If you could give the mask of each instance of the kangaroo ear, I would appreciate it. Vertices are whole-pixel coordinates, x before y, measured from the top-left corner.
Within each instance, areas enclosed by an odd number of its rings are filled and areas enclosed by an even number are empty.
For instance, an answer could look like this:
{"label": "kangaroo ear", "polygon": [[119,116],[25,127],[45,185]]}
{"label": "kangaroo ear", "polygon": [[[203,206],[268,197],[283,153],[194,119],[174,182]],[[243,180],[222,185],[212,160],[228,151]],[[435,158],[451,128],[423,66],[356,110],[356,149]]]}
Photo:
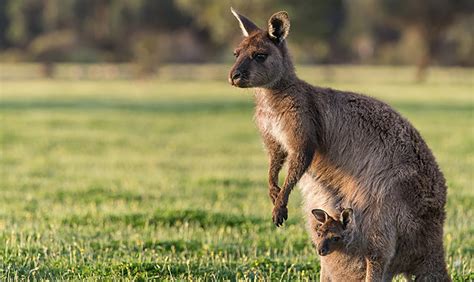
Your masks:
{"label": "kangaroo ear", "polygon": [[276,13],[271,16],[268,22],[268,33],[269,37],[277,43],[281,43],[287,36],[289,32],[290,26],[290,22],[288,14],[284,11],[281,11]]}
{"label": "kangaroo ear", "polygon": [[328,217],[328,215],[324,210],[320,209],[313,209],[311,212],[315,217],[317,221],[323,224],[327,221]]}
{"label": "kangaroo ear", "polygon": [[254,24],[251,20],[244,16],[237,13],[231,6],[231,11],[234,16],[236,17],[239,22],[239,25],[241,29],[244,36],[247,37],[253,32],[259,30],[260,30],[257,25]]}
{"label": "kangaroo ear", "polygon": [[340,215],[340,220],[342,224],[344,227],[345,228],[349,222],[350,222],[352,217],[353,211],[351,208],[347,208],[343,210]]}

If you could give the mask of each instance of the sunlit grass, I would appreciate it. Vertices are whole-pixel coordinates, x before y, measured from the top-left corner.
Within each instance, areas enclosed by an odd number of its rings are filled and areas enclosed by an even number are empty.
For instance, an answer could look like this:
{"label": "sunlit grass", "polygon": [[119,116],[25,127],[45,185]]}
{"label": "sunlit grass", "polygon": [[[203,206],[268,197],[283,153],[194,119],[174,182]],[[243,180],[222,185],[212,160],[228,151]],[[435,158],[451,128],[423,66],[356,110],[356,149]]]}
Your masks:
{"label": "sunlit grass", "polygon": [[[296,190],[290,201],[290,220],[284,228],[276,229],[271,223],[271,207],[266,188],[267,159],[253,121],[253,100],[251,91],[231,88],[225,81],[196,80],[192,81],[162,80],[80,81],[58,80],[2,81],[0,108],[1,172],[0,193],[0,279],[21,278],[69,279],[74,278],[98,278],[241,279],[317,279],[319,270],[318,259],[310,244],[300,212],[300,196]],[[347,68],[359,79],[354,80],[340,74],[334,80],[324,81],[324,85],[368,94],[389,102],[418,128],[434,152],[447,179],[449,188],[445,234],[446,257],[452,277],[459,280],[473,278],[474,214],[474,188],[472,182],[474,167],[473,82],[455,83],[448,79],[431,80],[426,84],[417,84],[401,79],[394,82],[392,76],[373,78],[370,74],[377,73],[377,68]],[[320,81],[320,70],[312,72],[310,68],[302,68],[301,75],[313,83]],[[403,77],[410,77],[409,70],[397,71]]]}

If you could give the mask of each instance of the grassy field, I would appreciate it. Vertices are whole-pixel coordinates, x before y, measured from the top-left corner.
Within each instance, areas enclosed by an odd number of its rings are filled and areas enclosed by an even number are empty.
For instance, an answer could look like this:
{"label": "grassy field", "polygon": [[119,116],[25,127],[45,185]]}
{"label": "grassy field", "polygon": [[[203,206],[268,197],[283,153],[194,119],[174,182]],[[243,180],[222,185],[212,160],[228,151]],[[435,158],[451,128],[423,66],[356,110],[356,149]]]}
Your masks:
{"label": "grassy field", "polygon": [[[224,80],[127,80],[89,81],[33,79],[35,80],[1,80],[0,122],[1,155],[0,196],[0,280],[17,278],[24,279],[140,278],[221,280],[228,279],[314,280],[318,278],[319,263],[305,230],[299,206],[301,198],[297,190],[291,195],[288,224],[278,229],[271,224],[271,204],[267,195],[266,180],[267,159],[253,121],[253,98],[250,90],[233,89]],[[337,69],[332,80],[320,81],[319,70],[306,67],[301,72],[303,77],[314,83],[368,94],[390,103],[418,128],[434,152],[446,177],[449,187],[445,233],[446,258],[451,276],[457,281],[474,279],[474,189],[473,185],[474,161],[474,100],[472,70],[439,73],[425,85],[410,82],[411,72],[406,69],[355,68]]]}

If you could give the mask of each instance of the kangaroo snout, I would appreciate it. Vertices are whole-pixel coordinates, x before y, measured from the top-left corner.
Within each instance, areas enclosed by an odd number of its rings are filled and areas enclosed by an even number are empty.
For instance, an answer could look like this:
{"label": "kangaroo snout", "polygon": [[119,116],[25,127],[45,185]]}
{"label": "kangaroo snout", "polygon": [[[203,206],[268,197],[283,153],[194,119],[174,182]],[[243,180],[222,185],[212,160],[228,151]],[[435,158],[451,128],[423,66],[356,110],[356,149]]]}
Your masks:
{"label": "kangaroo snout", "polygon": [[232,79],[233,81],[238,79],[240,78],[242,73],[238,70],[236,70],[232,75]]}
{"label": "kangaroo snout", "polygon": [[242,75],[241,71],[240,70],[236,70],[232,72],[231,73],[229,78],[229,82],[233,85],[235,85],[240,79]]}
{"label": "kangaroo snout", "polygon": [[246,84],[246,77],[247,73],[238,69],[231,71],[231,73],[229,75],[229,83],[234,86],[239,87],[247,87]]}

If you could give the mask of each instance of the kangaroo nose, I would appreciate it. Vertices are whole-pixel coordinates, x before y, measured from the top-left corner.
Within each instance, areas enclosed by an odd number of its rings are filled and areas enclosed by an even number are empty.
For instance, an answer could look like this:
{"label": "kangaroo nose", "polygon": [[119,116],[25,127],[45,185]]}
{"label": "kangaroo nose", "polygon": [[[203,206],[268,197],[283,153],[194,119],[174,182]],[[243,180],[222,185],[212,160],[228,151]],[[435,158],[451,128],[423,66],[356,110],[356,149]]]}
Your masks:
{"label": "kangaroo nose", "polygon": [[232,75],[232,80],[235,80],[241,77],[242,73],[238,70],[236,70]]}
{"label": "kangaroo nose", "polygon": [[323,248],[325,247],[321,248],[318,250],[319,255],[321,256],[325,256],[327,253],[327,248]]}

